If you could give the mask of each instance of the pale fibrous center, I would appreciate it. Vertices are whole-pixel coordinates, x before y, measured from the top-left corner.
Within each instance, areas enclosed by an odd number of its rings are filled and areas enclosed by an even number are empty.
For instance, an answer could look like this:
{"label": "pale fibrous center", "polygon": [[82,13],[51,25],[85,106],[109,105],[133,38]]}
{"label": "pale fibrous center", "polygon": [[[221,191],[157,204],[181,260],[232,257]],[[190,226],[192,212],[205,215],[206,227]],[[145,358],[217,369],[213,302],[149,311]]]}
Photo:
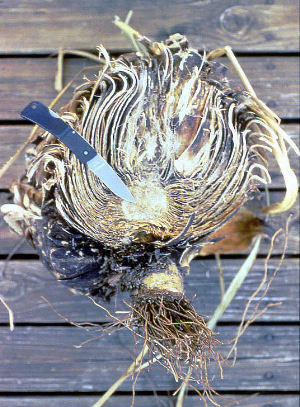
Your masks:
{"label": "pale fibrous center", "polygon": [[168,202],[166,192],[160,184],[153,181],[145,181],[134,185],[130,188],[131,192],[135,199],[134,203],[129,202],[124,200],[122,203],[122,207],[125,218],[130,221],[149,220],[163,217],[163,215],[167,212],[168,208]]}

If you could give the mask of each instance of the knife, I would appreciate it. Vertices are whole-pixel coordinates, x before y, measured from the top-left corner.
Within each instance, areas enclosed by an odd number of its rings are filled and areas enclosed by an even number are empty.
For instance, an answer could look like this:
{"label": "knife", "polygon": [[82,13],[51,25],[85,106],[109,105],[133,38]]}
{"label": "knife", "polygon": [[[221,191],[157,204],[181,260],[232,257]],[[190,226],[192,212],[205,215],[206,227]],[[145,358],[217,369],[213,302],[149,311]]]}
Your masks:
{"label": "knife", "polygon": [[52,134],[71,150],[82,164],[87,164],[90,170],[94,172],[107,187],[116,195],[123,199],[132,202],[136,201],[125,184],[113,169],[95,150],[82,136],[71,127],[54,112],[38,101],[33,101],[27,105],[21,113],[22,117],[36,124]]}

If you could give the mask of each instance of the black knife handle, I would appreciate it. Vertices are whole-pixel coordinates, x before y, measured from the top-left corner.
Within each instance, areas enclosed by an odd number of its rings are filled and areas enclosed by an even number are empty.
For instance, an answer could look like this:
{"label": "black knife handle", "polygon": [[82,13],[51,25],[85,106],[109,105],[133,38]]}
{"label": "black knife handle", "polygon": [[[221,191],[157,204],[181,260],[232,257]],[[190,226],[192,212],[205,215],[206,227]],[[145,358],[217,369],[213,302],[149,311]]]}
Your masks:
{"label": "black knife handle", "polygon": [[55,113],[51,111],[48,107],[39,102],[35,101],[27,105],[21,113],[21,116],[33,122],[52,134],[70,149],[81,162],[85,164],[98,154],[90,144]]}
{"label": "black knife handle", "polygon": [[74,130],[69,126],[66,130],[58,136],[56,136],[60,141],[68,147],[83,164],[85,164],[97,155],[97,153],[91,145],[81,136]]}
{"label": "black knife handle", "polygon": [[33,101],[26,106],[21,113],[21,116],[37,124],[44,129],[57,137],[59,134],[63,133],[68,126],[68,124],[63,121],[57,114],[51,111],[48,107],[41,103],[37,101]]}

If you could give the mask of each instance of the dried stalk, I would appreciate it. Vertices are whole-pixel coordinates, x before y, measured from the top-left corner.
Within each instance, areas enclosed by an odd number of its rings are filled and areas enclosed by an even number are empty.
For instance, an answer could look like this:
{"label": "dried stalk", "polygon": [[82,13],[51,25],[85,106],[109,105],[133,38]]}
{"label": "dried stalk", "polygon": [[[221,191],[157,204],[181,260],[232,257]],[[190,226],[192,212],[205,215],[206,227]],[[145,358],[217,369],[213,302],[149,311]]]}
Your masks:
{"label": "dried stalk", "polygon": [[0,300],[3,305],[7,310],[8,311],[9,319],[10,331],[13,331],[14,329],[14,315],[12,310],[11,309],[2,297],[0,295]]}
{"label": "dried stalk", "polygon": [[236,294],[237,291],[247,276],[253,265],[258,253],[260,244],[262,237],[258,235],[252,249],[247,258],[233,279],[225,293],[223,298],[221,302],[216,309],[213,315],[208,324],[208,328],[212,329],[216,326],[217,322],[222,316],[225,311]]}
{"label": "dried stalk", "polygon": [[88,59],[95,61],[100,65],[105,64],[105,60],[100,57],[90,53],[84,51],[76,50],[66,50],[62,48],[60,48],[58,53],[57,62],[57,71],[55,76],[55,80],[54,87],[57,92],[61,92],[63,88],[63,83],[64,57],[66,54],[73,55]]}
{"label": "dried stalk", "polygon": [[224,282],[222,266],[221,261],[220,255],[219,254],[215,254],[215,256],[218,268],[219,275],[219,279],[221,295],[221,301],[223,301],[223,299],[225,292],[225,286]]}
{"label": "dried stalk", "polygon": [[[111,386],[104,394],[92,407],[100,407],[104,405],[105,403],[127,378],[137,373],[136,369],[139,364],[147,353],[148,353],[148,349],[147,345],[145,345],[140,353],[136,358],[134,362],[130,365],[126,372]],[[139,367],[138,372],[149,366],[149,363],[146,363],[140,366]]]}

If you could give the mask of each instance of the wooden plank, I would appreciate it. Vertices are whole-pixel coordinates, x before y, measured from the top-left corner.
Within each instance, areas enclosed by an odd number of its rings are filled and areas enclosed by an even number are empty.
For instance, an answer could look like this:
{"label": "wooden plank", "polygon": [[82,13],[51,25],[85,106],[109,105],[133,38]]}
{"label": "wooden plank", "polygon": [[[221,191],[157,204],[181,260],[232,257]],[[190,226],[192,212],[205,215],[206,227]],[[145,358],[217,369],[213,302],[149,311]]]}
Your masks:
{"label": "wooden plank", "polygon": [[[20,112],[31,100],[43,100],[44,103],[48,104],[56,97],[57,93],[54,89],[54,80],[56,72],[56,66],[57,62],[56,58],[5,58],[0,60],[1,84],[1,89],[0,94],[1,98],[0,107],[1,120],[21,120]],[[97,64],[91,61],[87,62],[86,59],[66,59],[64,80],[66,85],[84,66]],[[71,89],[61,100],[60,107],[69,100],[76,85],[76,83]]]}
{"label": "wooden plank", "polygon": [[[32,126],[19,125],[7,126],[0,126],[0,138],[1,142],[0,159],[0,167],[5,164],[13,154],[25,141],[29,135],[32,128]],[[13,164],[0,180],[0,189],[9,188],[14,181],[24,174],[25,168],[24,154],[23,152],[14,164]],[[284,184],[282,176],[276,163],[275,159],[271,159],[269,169],[272,180],[272,188],[283,188]],[[288,133],[293,140],[299,145],[299,125],[295,124],[291,124],[287,125],[283,125],[284,130]],[[291,165],[298,177],[300,176],[299,165],[299,159],[295,153],[291,152],[290,157]]]}
{"label": "wooden plank", "polygon": [[[1,120],[20,120],[19,113],[27,103],[36,99],[48,103],[55,98],[54,81],[56,70],[56,58],[1,58],[0,63],[1,80],[0,95],[0,114]],[[278,114],[283,118],[299,117],[299,62],[297,57],[277,57],[239,57],[239,60],[258,95]],[[85,66],[95,65],[95,63],[84,59],[69,58],[65,59],[65,84]],[[242,86],[226,57],[221,60],[230,68],[227,76],[232,79],[232,86]],[[61,105],[67,101],[71,93],[68,93],[61,101]],[[93,74],[87,74],[90,78]]]}
{"label": "wooden plank", "polygon": [[164,40],[168,35],[178,32],[185,34],[194,45],[201,48],[205,45],[209,48],[217,48],[230,43],[236,50],[249,52],[256,51],[294,51],[298,49],[298,0],[288,0],[283,3],[279,0],[266,1],[262,0],[255,0],[249,4],[241,0],[207,1],[196,1],[189,0],[184,2],[167,0],[162,4],[156,1],[149,2],[145,0],[137,2],[130,0],[123,1],[119,0],[105,1],[89,0],[85,6],[78,0],[74,0],[71,4],[65,0],[58,3],[48,2],[41,3],[36,0],[21,2],[17,0],[3,0],[2,5],[0,37],[2,38],[1,53],[19,53],[24,52],[31,53],[52,52],[60,47],[83,48],[88,49],[95,48],[101,42],[109,49],[119,49],[128,48],[128,43],[112,23],[114,16],[119,15],[124,19],[129,10],[134,9],[132,21],[133,26],[143,34],[155,40]]}
{"label": "wooden plank", "polygon": [[[7,407],[53,407],[54,402],[56,406],[63,407],[90,407],[98,400],[100,396],[86,396],[78,394],[75,396],[38,396],[0,397],[0,405]],[[246,407],[297,407],[299,404],[299,397],[291,395],[252,395],[248,396],[234,395],[229,396],[225,395],[221,399],[217,398],[222,406],[233,401],[238,401],[241,406]],[[174,397],[160,396],[162,395],[154,396],[136,396],[135,399],[134,407],[169,407],[173,406]],[[110,407],[130,406],[132,399],[130,396],[112,396],[106,404]],[[199,407],[200,399],[196,396],[186,396],[184,400],[184,407]],[[209,402],[208,407],[213,406]]]}
{"label": "wooden plank", "polygon": [[[0,295],[13,310],[16,323],[61,323],[66,321],[54,311],[42,297],[43,296],[50,302],[56,311],[70,320],[77,322],[95,321],[100,323],[112,320],[105,312],[94,305],[86,296],[73,294],[61,283],[56,280],[48,270],[38,261],[11,261],[7,266],[6,274],[0,280]],[[299,298],[298,294],[299,274],[299,263],[297,259],[286,259],[272,284],[268,293],[261,304],[261,309],[270,303],[283,302],[280,306],[272,307],[257,320],[261,321],[280,321],[285,322],[298,321],[299,311]],[[187,297],[191,299],[197,311],[203,315],[211,316],[218,304],[220,299],[219,279],[217,266],[215,260],[196,260],[192,262],[190,275],[185,277],[185,289]],[[251,295],[258,286],[263,276],[264,270],[264,260],[257,260],[245,282],[240,289],[237,295],[223,316],[221,321],[239,321],[246,304]],[[223,273],[226,287],[231,282],[243,260],[229,259],[222,261]],[[110,312],[129,310],[123,302],[123,298],[130,302],[128,295],[120,294],[109,303],[102,303]],[[4,307],[0,307],[0,322],[8,323],[8,316],[7,311]],[[277,264],[277,260],[271,260],[269,264],[269,277]],[[0,271],[4,263],[0,262]],[[257,303],[257,299],[253,304]]]}
{"label": "wooden plank", "polygon": [[[17,327],[14,332],[2,327],[0,338],[1,363],[0,368],[0,391],[46,392],[69,391],[83,392],[92,391],[104,391],[122,374],[131,362],[134,348],[132,334],[128,331],[123,330],[115,333],[110,336],[106,335],[102,336],[101,340],[97,339],[101,332],[87,332],[83,329],[72,327]],[[217,366],[212,363],[209,369],[210,377],[216,376],[212,384],[216,390],[238,390],[261,391],[265,390],[288,391],[296,391],[298,387],[298,327],[285,325],[284,327],[272,326],[251,326],[239,340],[237,359],[234,368],[224,366],[224,379],[220,379]],[[161,365],[151,366],[148,372],[141,372],[136,385],[136,390],[173,390],[178,387],[173,378]],[[228,341],[234,336],[235,328],[227,326],[217,328],[219,333],[218,337],[224,341]],[[131,391],[132,380],[127,380],[119,389],[125,391]],[[86,340],[95,339],[78,349],[74,347]]]}
{"label": "wooden plank", "polygon": [[[268,223],[276,230],[281,227],[285,227],[285,223],[287,218],[291,213],[292,217],[292,221],[290,222],[289,235],[287,254],[299,254],[299,205],[298,203],[287,212],[278,216],[270,216]],[[8,254],[17,245],[21,237],[11,230],[9,228],[0,213],[0,254]],[[284,235],[280,234],[276,240],[273,252],[273,254],[281,254],[284,242]],[[25,242],[19,249],[15,252],[19,254],[32,254],[36,253],[34,249]],[[271,203],[279,202],[283,198],[284,192],[270,191],[270,199]],[[270,241],[268,238],[264,238],[261,245],[260,252],[262,254],[268,253],[270,245]],[[8,199],[10,195],[4,192],[0,194],[0,206],[5,203],[12,202]],[[240,252],[241,254],[245,254],[247,252]]]}

